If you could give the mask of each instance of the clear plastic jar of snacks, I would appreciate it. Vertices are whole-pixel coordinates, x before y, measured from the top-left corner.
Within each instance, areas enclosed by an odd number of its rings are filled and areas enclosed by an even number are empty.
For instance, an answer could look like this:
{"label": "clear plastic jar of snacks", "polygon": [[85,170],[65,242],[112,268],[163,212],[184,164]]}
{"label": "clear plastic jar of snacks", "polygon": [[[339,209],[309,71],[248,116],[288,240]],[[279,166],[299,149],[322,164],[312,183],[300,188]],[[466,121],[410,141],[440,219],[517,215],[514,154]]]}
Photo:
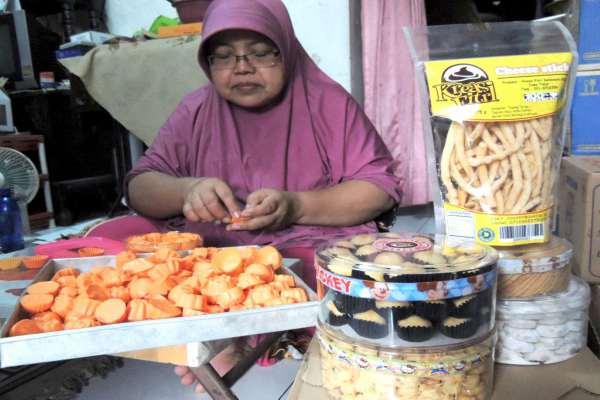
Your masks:
{"label": "clear plastic jar of snacks", "polygon": [[317,265],[318,291],[322,299],[319,320],[338,336],[389,347],[426,347],[456,344],[488,335],[494,326],[497,254],[495,249],[472,242],[449,240],[443,236],[435,237],[418,234],[379,233],[358,235],[332,241],[318,248],[315,259]]}
{"label": "clear plastic jar of snacks", "polygon": [[468,399],[490,399],[493,385],[493,352],[495,337],[494,331],[485,336],[459,345],[423,348],[390,349],[356,341],[349,342],[344,338],[340,338],[323,326],[319,326],[317,335],[320,345],[321,365],[323,385],[331,399],[345,399],[368,400],[378,399],[395,400],[415,400],[420,399],[443,400]]}
{"label": "clear plastic jar of snacks", "polygon": [[458,24],[407,29],[408,42],[417,68],[421,91],[422,105],[427,146],[436,159],[431,164],[430,177],[440,185],[434,198],[438,231],[453,236],[472,239],[491,246],[513,246],[548,242],[551,238],[553,214],[565,133],[569,125],[570,103],[574,87],[577,63],[576,44],[566,28],[557,21],[517,21],[488,24]]}
{"label": "clear plastic jar of snacks", "polygon": [[496,349],[496,362],[507,364],[526,365],[548,364],[563,361],[575,356],[587,343],[588,312],[590,301],[590,290],[589,285],[578,277],[572,276],[566,292],[559,293],[527,300],[498,300],[497,317],[498,341]]}

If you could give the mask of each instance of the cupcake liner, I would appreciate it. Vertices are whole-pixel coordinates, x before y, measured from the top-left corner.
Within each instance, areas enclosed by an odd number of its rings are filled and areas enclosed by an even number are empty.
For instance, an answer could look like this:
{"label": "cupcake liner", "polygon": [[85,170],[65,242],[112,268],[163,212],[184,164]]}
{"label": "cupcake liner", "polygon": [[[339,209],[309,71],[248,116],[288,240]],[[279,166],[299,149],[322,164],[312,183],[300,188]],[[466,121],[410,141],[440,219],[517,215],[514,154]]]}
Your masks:
{"label": "cupcake liner", "polygon": [[380,272],[370,271],[363,271],[365,272],[360,272],[365,275],[364,276],[363,280],[369,280],[379,282],[385,282],[386,278],[384,273]]}
{"label": "cupcake liner", "polygon": [[345,325],[349,322],[350,319],[348,315],[346,314],[339,316],[336,315],[331,312],[328,312],[327,317],[327,323],[332,326],[336,326],[337,327]]}
{"label": "cupcake liner", "polygon": [[394,321],[405,318],[413,314],[413,307],[411,303],[405,302],[385,302],[385,306],[381,307],[381,302],[375,302],[374,311],[386,318],[390,319],[389,316],[391,315]]}
{"label": "cupcake liner", "polygon": [[84,247],[77,250],[80,257],[92,257],[104,255],[105,251],[103,248],[95,247]]}
{"label": "cupcake liner", "polygon": [[426,327],[400,327],[396,325],[396,332],[399,337],[404,340],[412,342],[422,342],[430,339],[434,335],[435,331],[434,326]]}
{"label": "cupcake liner", "polygon": [[378,324],[374,322],[357,319],[351,317],[349,323],[349,324],[358,335],[368,338],[373,339],[378,339],[386,337],[388,333],[388,327],[387,322],[383,324]]}
{"label": "cupcake liner", "polygon": [[459,318],[473,318],[478,316],[480,310],[479,303],[479,296],[473,295],[469,296],[464,296],[470,298],[463,303],[457,306],[457,301],[465,298],[457,298],[448,300],[448,315]]}
{"label": "cupcake liner", "polygon": [[376,248],[371,245],[365,245],[357,248],[354,252],[355,256],[359,258],[360,260],[369,262],[373,262],[379,252]]}
{"label": "cupcake liner", "polygon": [[374,254],[357,255],[358,259],[365,262],[373,263],[378,253],[372,253]]}
{"label": "cupcake liner", "polygon": [[351,275],[351,277],[355,279],[366,280],[372,280],[372,278],[367,277],[367,276],[364,271],[356,270],[358,269],[353,269]]}
{"label": "cupcake liner", "polygon": [[363,298],[345,295],[337,292],[334,298],[334,302],[339,311],[350,314],[354,314],[369,310],[374,309],[375,305],[375,301],[372,299]]}
{"label": "cupcake liner", "polygon": [[411,317],[407,317],[415,320],[408,325],[404,320],[406,326],[401,326],[402,320],[400,320],[394,324],[396,333],[401,339],[412,342],[420,342],[428,340],[436,333],[433,325],[430,321],[414,315]]}
{"label": "cupcake liner", "polygon": [[0,270],[10,270],[18,268],[21,264],[23,258],[21,257],[10,257],[8,258],[0,259]]}
{"label": "cupcake liner", "polygon": [[395,323],[400,320],[406,318],[414,313],[414,308],[412,304],[408,307],[396,307],[393,309],[393,313],[394,323]]}
{"label": "cupcake liner", "polygon": [[476,332],[479,326],[479,318],[466,318],[462,324],[454,326],[446,326],[443,321],[440,326],[440,331],[446,336],[451,338],[460,339],[465,339],[473,336]]}
{"label": "cupcake liner", "polygon": [[328,296],[332,296],[332,300],[338,310],[343,313],[350,313],[349,301],[345,298],[349,297],[333,290],[330,290]]}
{"label": "cupcake liner", "polygon": [[48,261],[49,257],[45,255],[36,255],[34,256],[28,256],[23,258],[22,262],[25,267],[29,269],[38,269],[40,268]]}
{"label": "cupcake liner", "polygon": [[[395,283],[428,282],[434,280],[438,280],[453,279],[455,275],[445,274],[436,274],[435,276],[426,274],[411,274],[405,273],[397,275],[386,273],[385,276],[385,282],[391,282]],[[424,268],[424,272],[428,269]]]}
{"label": "cupcake liner", "polygon": [[333,300],[329,300],[326,305],[327,311],[326,320],[329,325],[336,326],[341,326],[347,324],[349,320],[349,317],[347,313],[343,312],[338,308]]}
{"label": "cupcake liner", "polygon": [[414,302],[415,313],[421,317],[431,321],[438,321],[442,320],[447,317],[447,304],[443,301],[430,302],[428,301],[420,301],[418,302]]}

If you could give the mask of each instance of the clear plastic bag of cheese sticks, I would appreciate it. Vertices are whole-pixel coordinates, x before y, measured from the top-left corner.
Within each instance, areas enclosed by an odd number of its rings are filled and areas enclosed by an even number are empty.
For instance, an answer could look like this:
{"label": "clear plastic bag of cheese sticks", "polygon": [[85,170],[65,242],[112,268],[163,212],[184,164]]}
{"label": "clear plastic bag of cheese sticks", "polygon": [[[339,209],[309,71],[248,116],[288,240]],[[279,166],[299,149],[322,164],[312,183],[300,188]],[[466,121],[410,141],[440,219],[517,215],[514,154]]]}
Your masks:
{"label": "clear plastic bag of cheese sticks", "polygon": [[472,239],[484,244],[499,246],[511,246],[548,242],[551,236],[556,187],[574,82],[577,60],[574,41],[564,26],[557,21],[540,22],[511,22],[475,25],[434,26],[405,30],[420,81],[421,95],[424,112],[424,127],[430,155],[430,181],[436,183],[436,223],[438,231],[456,237]]}

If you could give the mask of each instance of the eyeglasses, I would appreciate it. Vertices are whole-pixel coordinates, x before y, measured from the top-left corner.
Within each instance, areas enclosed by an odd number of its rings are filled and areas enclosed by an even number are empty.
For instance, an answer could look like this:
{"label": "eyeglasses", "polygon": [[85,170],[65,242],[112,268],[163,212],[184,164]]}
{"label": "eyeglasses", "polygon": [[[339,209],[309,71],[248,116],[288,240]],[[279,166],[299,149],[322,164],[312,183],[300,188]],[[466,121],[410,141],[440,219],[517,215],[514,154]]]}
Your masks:
{"label": "eyeglasses", "polygon": [[276,49],[267,51],[253,52],[240,55],[231,54],[225,55],[214,54],[208,56],[208,62],[211,68],[218,70],[233,69],[237,64],[238,60],[244,59],[250,66],[257,68],[269,68],[278,64],[280,60],[280,51]]}

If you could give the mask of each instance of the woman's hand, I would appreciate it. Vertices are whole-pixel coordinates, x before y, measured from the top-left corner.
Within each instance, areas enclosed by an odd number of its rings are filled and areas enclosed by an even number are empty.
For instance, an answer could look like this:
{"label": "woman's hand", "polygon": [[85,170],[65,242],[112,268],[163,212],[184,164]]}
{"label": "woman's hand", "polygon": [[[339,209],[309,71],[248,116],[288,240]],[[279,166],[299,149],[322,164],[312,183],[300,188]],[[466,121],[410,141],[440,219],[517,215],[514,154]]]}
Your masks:
{"label": "woman's hand", "polygon": [[217,178],[198,178],[188,182],[184,191],[183,215],[189,220],[196,222],[213,222],[218,223],[228,220],[230,216],[238,215],[241,209],[228,184],[222,180]]}
{"label": "woman's hand", "polygon": [[[221,377],[231,370],[250,350],[245,344],[247,339],[243,338],[239,338],[239,340],[234,340],[234,344],[229,346],[214,357],[210,362],[210,364]],[[188,386],[193,385],[195,393],[204,393],[205,391],[204,387],[200,384],[191,370],[186,366],[176,366],[174,370],[175,374],[180,377],[181,384]]]}
{"label": "woman's hand", "polygon": [[298,221],[301,213],[301,203],[297,194],[293,192],[280,191],[275,189],[261,189],[252,193],[248,196],[245,209],[242,212],[240,218],[234,219],[234,223],[228,225],[227,230],[252,230],[265,229],[270,231],[281,230]]}
{"label": "woman's hand", "polygon": [[203,386],[197,382],[196,378],[192,372],[190,371],[189,367],[183,366],[176,366],[174,371],[177,376],[181,377],[180,382],[183,385],[189,386],[195,383],[194,391],[197,393],[205,393],[205,390]]}

